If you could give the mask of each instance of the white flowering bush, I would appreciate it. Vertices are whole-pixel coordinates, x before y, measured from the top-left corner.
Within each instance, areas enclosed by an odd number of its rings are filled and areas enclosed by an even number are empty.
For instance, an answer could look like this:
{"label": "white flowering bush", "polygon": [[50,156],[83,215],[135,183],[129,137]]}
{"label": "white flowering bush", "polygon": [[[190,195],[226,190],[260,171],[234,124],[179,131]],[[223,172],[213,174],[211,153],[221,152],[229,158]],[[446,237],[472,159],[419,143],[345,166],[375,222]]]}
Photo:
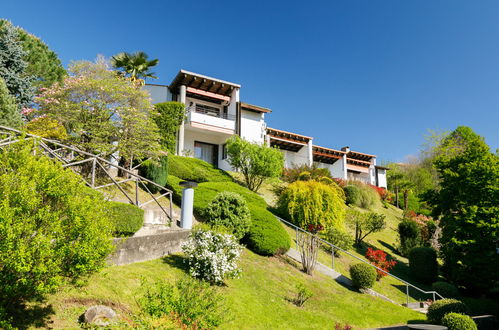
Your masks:
{"label": "white flowering bush", "polygon": [[189,272],[191,276],[207,281],[213,284],[220,284],[227,278],[233,278],[239,275],[240,271],[237,264],[242,251],[242,247],[238,243],[234,236],[201,229],[191,232],[187,242],[183,244],[182,249],[186,255],[189,267]]}

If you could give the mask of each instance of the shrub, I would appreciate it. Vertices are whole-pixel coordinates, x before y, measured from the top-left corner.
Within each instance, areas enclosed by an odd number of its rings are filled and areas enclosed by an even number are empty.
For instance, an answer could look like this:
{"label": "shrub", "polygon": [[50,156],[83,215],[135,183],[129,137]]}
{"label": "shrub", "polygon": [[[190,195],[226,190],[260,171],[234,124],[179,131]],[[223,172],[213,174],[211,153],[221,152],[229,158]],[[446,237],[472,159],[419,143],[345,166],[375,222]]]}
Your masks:
{"label": "shrub", "polygon": [[[150,159],[145,161],[140,165],[139,170],[139,175],[144,177],[163,187],[166,185],[168,176],[168,157],[162,156],[156,161]],[[146,183],[147,188],[153,193],[157,193],[160,189],[155,185],[148,183]]]}
{"label": "shrub", "polygon": [[301,307],[303,306],[305,302],[313,296],[313,295],[312,291],[311,291],[302,284],[301,283],[296,285],[296,287],[297,291],[296,296],[292,301],[296,306]]}
{"label": "shrub", "polygon": [[250,210],[252,219],[252,224],[247,235],[245,236],[244,241],[248,248],[254,252],[261,255],[277,255],[286,253],[289,250],[291,243],[290,237],[278,219],[274,215],[264,208],[250,206]]}
{"label": "shrub", "polygon": [[[376,250],[371,248],[367,248],[366,257],[372,264],[385,271],[388,272],[395,266],[397,262],[395,260],[387,259],[387,255],[384,251],[380,250]],[[387,275],[387,274],[377,269],[376,268],[377,276],[377,280],[379,280],[383,277]]]}
{"label": "shrub", "polygon": [[432,283],[437,279],[438,275],[438,267],[437,256],[436,252],[433,248],[425,247],[418,247],[412,249],[409,254],[409,263],[411,274],[415,279],[423,283]]}
{"label": "shrub", "polygon": [[218,193],[214,199],[208,204],[203,213],[206,221],[215,228],[220,227],[226,227],[237,239],[241,239],[248,231],[251,224],[251,218],[249,209],[246,202],[239,194],[227,191]]}
{"label": "shrub", "polygon": [[478,330],[477,325],[474,321],[470,316],[451,312],[453,313],[448,313],[443,317],[441,321],[442,325],[446,326],[448,330]]}
{"label": "shrub", "polygon": [[420,246],[420,229],[418,225],[415,221],[405,219],[398,224],[398,231],[400,243],[399,250],[400,254],[404,256],[408,256],[410,250],[416,247]]}
{"label": "shrub", "polygon": [[359,289],[366,289],[371,288],[374,284],[376,280],[377,275],[375,269],[369,265],[364,263],[359,263],[350,267],[350,274],[352,282],[355,287]]}
{"label": "shrub", "polygon": [[377,192],[372,188],[368,185],[358,181],[349,181],[347,185],[343,188],[345,192],[347,204],[356,206],[361,208],[368,209],[372,209],[380,205],[380,198]]}
{"label": "shrub", "polygon": [[190,275],[197,278],[213,283],[219,284],[223,283],[224,279],[236,277],[240,272],[237,265],[238,260],[242,251],[242,247],[237,242],[231,235],[217,233],[200,229],[191,232],[188,240],[182,246],[182,251],[186,254],[188,261]]}
{"label": "shrub", "polygon": [[346,221],[347,225],[355,231],[355,243],[359,246],[362,242],[369,234],[383,230],[386,226],[385,216],[384,215],[372,212],[366,213],[358,211],[350,208],[347,212]]}
{"label": "shrub", "polygon": [[468,309],[464,303],[458,300],[454,299],[441,299],[443,300],[438,300],[432,303],[429,307],[427,313],[427,318],[429,322],[437,324],[441,324],[441,321],[444,316],[449,313],[455,313],[466,314],[468,313]]}
{"label": "shrub", "polygon": [[85,186],[80,177],[47,157],[41,155],[35,156],[32,151],[32,143],[7,146],[0,153],[0,284],[0,306],[6,303],[10,306],[31,299],[41,298],[45,294],[51,292],[61,284],[64,278],[74,279],[101,269],[105,264],[105,258],[112,251],[113,247],[110,239],[113,227],[108,216],[107,203],[100,193]]}
{"label": "shrub", "polygon": [[173,154],[175,150],[177,133],[180,125],[185,118],[185,105],[180,102],[166,102],[154,104],[154,107],[157,113],[153,118],[159,129],[160,138],[160,142],[163,148],[164,148]]}
{"label": "shrub", "polygon": [[456,286],[453,285],[453,284],[441,281],[437,281],[432,284],[432,290],[433,290],[437,292],[446,298],[455,298],[459,297],[459,292]]}
{"label": "shrub", "polygon": [[232,177],[224,171],[216,168],[212,165],[202,160],[194,158],[169,155],[168,164],[168,173],[183,180],[198,182],[198,183],[205,182],[233,182]]}
{"label": "shrub", "polygon": [[114,231],[115,235],[120,236],[132,236],[136,232],[143,226],[144,220],[144,210],[134,205],[125,203],[109,201],[108,204],[110,209],[110,213],[109,211],[111,221],[113,222],[115,227]]}
{"label": "shrub", "polygon": [[56,120],[50,118],[46,116],[41,116],[36,118],[35,118],[26,125],[26,131],[31,134],[48,139],[63,140],[67,138],[67,133],[65,127]]}
{"label": "shrub", "polygon": [[[323,239],[336,246],[345,250],[350,250],[353,246],[354,240],[351,235],[344,231],[336,228],[332,227],[325,230],[321,235]],[[339,250],[335,249],[333,254],[337,257],[340,257]],[[327,244],[326,249],[330,251],[332,249]]]}
{"label": "shrub", "polygon": [[[319,181],[319,179],[324,178],[328,178],[332,179],[330,171],[326,168],[319,168],[315,163],[311,166],[307,165],[301,165],[297,166],[295,165],[291,168],[284,168],[282,176],[283,180],[290,183],[294,182],[298,180],[315,180]],[[308,173],[308,178],[300,178],[300,176],[303,176],[303,173]]]}
{"label": "shrub", "polygon": [[139,304],[142,310],[148,314],[157,318],[166,317],[173,317],[186,328],[199,329],[209,329],[214,328],[222,324],[227,318],[229,311],[226,307],[225,301],[216,287],[212,287],[207,283],[193,279],[186,279],[178,280],[174,283],[162,282],[158,282],[153,285],[142,283],[144,294],[139,300]]}
{"label": "shrub", "polygon": [[358,186],[352,185],[348,185],[343,188],[345,193],[346,199],[346,204],[351,205],[359,206],[361,203],[361,194],[360,189]]}

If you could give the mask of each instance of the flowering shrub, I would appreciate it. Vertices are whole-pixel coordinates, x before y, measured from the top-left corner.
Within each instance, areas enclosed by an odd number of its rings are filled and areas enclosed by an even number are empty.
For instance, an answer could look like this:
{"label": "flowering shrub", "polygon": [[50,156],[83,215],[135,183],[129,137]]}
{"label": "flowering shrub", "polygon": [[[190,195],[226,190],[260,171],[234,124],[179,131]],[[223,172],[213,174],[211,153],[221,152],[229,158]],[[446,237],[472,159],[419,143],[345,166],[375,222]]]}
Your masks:
{"label": "flowering shrub", "polygon": [[[394,260],[387,259],[387,255],[384,251],[380,250],[376,250],[371,248],[368,248],[365,256],[372,264],[385,271],[388,272],[398,263]],[[376,268],[377,276],[377,280],[379,280],[383,277],[387,275],[387,274],[377,269]]]}
{"label": "flowering shrub", "polygon": [[382,201],[386,201],[389,197],[390,194],[387,189],[373,185],[369,184],[367,184],[371,187],[377,192]]}
{"label": "flowering shrub", "polygon": [[242,251],[242,247],[238,244],[236,239],[232,235],[215,233],[215,232],[200,229],[192,232],[189,237],[188,241],[181,247],[188,259],[189,271],[191,276],[207,281],[213,284],[218,284],[223,283],[224,279],[236,277],[240,272],[237,265],[238,260]]}

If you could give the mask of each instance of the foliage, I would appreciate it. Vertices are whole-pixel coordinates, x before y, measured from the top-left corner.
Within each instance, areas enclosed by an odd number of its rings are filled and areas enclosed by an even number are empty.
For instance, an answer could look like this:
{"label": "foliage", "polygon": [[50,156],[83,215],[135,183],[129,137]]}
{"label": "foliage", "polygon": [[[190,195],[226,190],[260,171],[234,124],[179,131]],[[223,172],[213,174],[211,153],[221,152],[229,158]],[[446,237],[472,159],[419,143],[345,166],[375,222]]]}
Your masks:
{"label": "foliage", "polygon": [[245,200],[239,194],[226,191],[218,193],[216,197],[208,204],[203,213],[206,221],[215,228],[220,227],[225,227],[238,239],[240,239],[248,232],[251,225],[251,217],[249,209]]}
{"label": "foliage", "polygon": [[109,211],[110,217],[115,227],[114,231],[115,235],[122,236],[132,236],[136,232],[143,226],[144,220],[144,210],[134,205],[125,203],[110,201],[109,204]]}
{"label": "foliage", "polygon": [[149,60],[147,54],[143,52],[131,53],[123,52],[116,55],[112,56],[111,61],[112,66],[116,69],[120,69],[119,73],[121,76],[129,78],[132,82],[136,83],[143,84],[146,78],[158,79],[150,69],[158,64],[159,60],[157,59]]}
{"label": "foliage", "polygon": [[[168,176],[168,163],[169,157],[165,156],[160,156],[159,160],[149,159],[141,163],[139,170],[139,175],[144,177],[163,187],[166,185]],[[159,187],[150,183],[145,183],[148,189],[153,193],[157,193],[160,189]]]}
{"label": "foliage", "polygon": [[380,205],[380,198],[377,192],[370,186],[361,182],[357,181],[349,181],[348,185],[343,188],[345,192],[346,198],[346,203],[350,205],[356,206],[367,210],[372,209]]}
{"label": "foliage", "polygon": [[453,285],[453,284],[441,281],[437,281],[437,282],[432,283],[432,289],[440,294],[444,297],[449,298],[455,298],[459,297],[459,292],[456,286]]}
{"label": "foliage", "polygon": [[297,181],[288,185],[279,198],[278,207],[282,214],[286,216],[295,224],[303,229],[307,229],[309,225],[322,226],[325,230],[331,227],[342,228],[345,215],[345,209],[344,196],[341,188],[334,183],[328,185],[314,181]]}
{"label": "foliage", "polygon": [[355,244],[360,245],[365,238],[370,234],[383,230],[386,226],[385,216],[383,214],[373,213],[375,212],[364,213],[353,209],[349,209],[346,214],[346,222],[349,227],[355,231]]}
{"label": "foliage", "polygon": [[194,158],[169,155],[169,174],[184,180],[198,182],[198,183],[205,182],[233,182],[232,177],[224,171],[216,168],[213,165],[199,159]]}
{"label": "foliage", "polygon": [[44,138],[58,140],[63,140],[67,139],[67,135],[66,130],[57,120],[49,118],[48,116],[42,116],[35,118],[26,125],[26,131],[31,134]]}
{"label": "foliage", "polygon": [[[387,254],[382,250],[376,250],[369,247],[366,252],[365,256],[372,264],[385,271],[388,272],[398,263],[396,261],[391,259],[387,259]],[[386,276],[387,274],[380,270],[376,269],[377,277],[378,282],[382,277]]]}
{"label": "foliage", "polygon": [[351,266],[350,269],[350,276],[353,284],[355,288],[362,289],[367,289],[372,287],[376,281],[377,275],[375,269],[367,264],[363,263],[359,263]]}
{"label": "foliage", "polygon": [[351,330],[354,328],[348,324],[342,325],[342,324],[337,322],[336,324],[335,322],[335,328],[333,329],[338,330]]}
{"label": "foliage", "polygon": [[387,201],[390,196],[390,194],[388,190],[384,188],[369,184],[367,185],[369,186],[377,192],[380,198],[383,202]]}
{"label": "foliage", "polygon": [[9,127],[14,128],[20,128],[22,124],[22,118],[17,105],[14,96],[10,95],[4,80],[1,76],[0,78],[0,125]]}
{"label": "foliage", "polygon": [[153,117],[154,120],[159,129],[159,133],[161,137],[161,146],[171,154],[175,154],[177,133],[182,122],[185,118],[185,104],[178,102],[166,102],[154,104],[154,107],[157,115]]}
{"label": "foliage", "polygon": [[56,84],[42,92],[40,96],[36,99],[40,106],[39,113],[45,114],[63,124],[68,133],[67,141],[83,150],[105,156],[110,155],[117,151],[131,165],[133,158],[138,159],[159,156],[159,142],[158,128],[151,118],[153,109],[147,92],[136,88],[128,81],[120,78],[108,69],[107,65],[103,59],[98,59],[96,63],[85,61],[78,62],[71,64],[69,70],[71,75],[65,78],[62,83]]}
{"label": "foliage", "polygon": [[420,228],[416,222],[408,219],[405,219],[398,224],[398,231],[400,243],[398,250],[402,256],[408,256],[411,249],[417,247],[421,245],[420,234]]}
{"label": "foliage", "polygon": [[292,301],[296,306],[301,307],[303,306],[305,302],[311,298],[313,296],[313,292],[303,285],[303,284],[300,283],[296,285],[296,289],[297,291],[296,296]]}
{"label": "foliage", "polygon": [[247,141],[236,135],[227,140],[227,149],[228,161],[231,166],[239,171],[243,174],[247,188],[253,191],[257,191],[263,182],[268,178],[280,177],[282,171],[284,159],[282,154],[278,149],[269,147],[265,145],[261,145]]}
{"label": "foliage", "polygon": [[409,264],[411,275],[417,280],[423,283],[432,283],[437,279],[438,275],[438,267],[437,256],[436,252],[433,248],[425,247],[417,247],[410,250],[408,258],[409,258]]}
{"label": "foliage", "polygon": [[161,281],[152,285],[143,283],[144,295],[140,298],[139,303],[143,311],[150,315],[158,318],[167,316],[176,319],[183,327],[188,327],[194,329],[209,329],[217,327],[227,320],[229,311],[226,306],[225,300],[216,287],[211,287],[207,283],[193,279],[185,278],[172,283]]}
{"label": "foliage", "polygon": [[430,204],[434,206],[434,217],[440,217],[440,224],[442,228],[441,251],[444,261],[443,271],[450,280],[464,286],[485,291],[492,287],[498,282],[497,271],[499,267],[499,255],[496,251],[499,233],[499,155],[492,153],[482,137],[473,132],[471,128],[460,126],[447,137],[443,141],[440,147],[440,153],[435,159],[434,163],[440,177],[440,190],[436,190],[426,196]]}
{"label": "foliage", "polygon": [[320,246],[320,242],[318,238],[315,234],[311,234],[304,232],[298,231],[296,234],[296,244],[298,252],[300,253],[302,266],[304,271],[311,276],[317,264],[317,259]]}
{"label": "foliage", "polygon": [[190,275],[194,277],[207,281],[213,284],[222,284],[226,278],[233,278],[238,276],[240,271],[237,265],[238,260],[242,251],[242,247],[237,242],[231,235],[217,233],[200,229],[194,231],[190,234],[187,242],[182,245],[182,251],[186,254],[188,261]]}
{"label": "foliage", "polygon": [[19,31],[8,21],[2,20],[0,27],[0,78],[3,78],[9,92],[16,100],[18,107],[18,111],[27,106],[32,102],[35,90],[32,84],[33,78],[27,72],[28,64],[25,59],[27,53],[23,50],[21,41],[19,41]]}
{"label": "foliage", "polygon": [[107,204],[101,194],[85,186],[78,175],[45,157],[32,155],[32,143],[7,146],[0,154],[0,238],[0,259],[2,263],[0,270],[0,305],[12,304],[26,300],[39,298],[58,287],[65,278],[74,279],[101,269],[104,265],[106,256],[112,251],[111,237],[112,225],[108,217]]}
{"label": "foliage", "polygon": [[295,165],[291,168],[286,168],[283,170],[282,177],[283,181],[287,182],[292,183],[299,180],[304,180],[305,174],[306,172],[308,176],[307,180],[312,180],[319,181],[324,178],[332,179],[330,171],[326,168],[319,168],[316,163],[311,166],[305,164],[300,165]]}
{"label": "foliage", "polygon": [[[352,249],[354,241],[351,235],[343,230],[334,227],[330,227],[321,233],[321,237],[326,241],[344,250],[348,250]],[[340,254],[338,249],[334,249],[334,256],[339,258]],[[326,247],[329,251],[330,247],[331,246],[327,245]]]}
{"label": "foliage", "polygon": [[468,314],[468,309],[464,303],[458,300],[454,299],[441,299],[443,300],[438,300],[432,303],[429,307],[427,313],[427,318],[429,322],[436,324],[441,324],[441,321],[444,316],[449,313],[453,313]]}
{"label": "foliage", "polygon": [[442,325],[446,326],[448,330],[478,330],[477,325],[474,321],[470,316],[457,313],[447,313],[441,320]]}

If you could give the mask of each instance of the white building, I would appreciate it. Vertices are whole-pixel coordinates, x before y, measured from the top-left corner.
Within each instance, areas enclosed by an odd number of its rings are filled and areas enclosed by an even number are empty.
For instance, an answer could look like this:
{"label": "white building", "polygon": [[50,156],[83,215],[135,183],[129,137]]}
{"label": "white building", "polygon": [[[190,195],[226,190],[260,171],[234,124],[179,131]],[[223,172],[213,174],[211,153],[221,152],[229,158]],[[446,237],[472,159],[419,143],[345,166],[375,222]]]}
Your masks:
{"label": "white building", "polygon": [[338,150],[312,145],[313,138],[281,130],[266,127],[265,114],[270,113],[270,109],[245,103],[240,100],[240,85],[214,78],[190,72],[181,70],[169,86],[165,85],[147,84],[144,88],[149,91],[154,103],[177,101],[186,104],[187,118],[179,130],[177,141],[177,154],[194,157],[204,160],[224,170],[232,170],[226,159],[225,141],[231,136],[236,134],[249,141],[259,143],[264,143],[279,148],[284,155],[286,167],[315,164],[320,167],[328,168],[335,178],[360,180],[377,186],[386,188],[386,168],[376,165],[376,156],[353,151],[346,147]]}

